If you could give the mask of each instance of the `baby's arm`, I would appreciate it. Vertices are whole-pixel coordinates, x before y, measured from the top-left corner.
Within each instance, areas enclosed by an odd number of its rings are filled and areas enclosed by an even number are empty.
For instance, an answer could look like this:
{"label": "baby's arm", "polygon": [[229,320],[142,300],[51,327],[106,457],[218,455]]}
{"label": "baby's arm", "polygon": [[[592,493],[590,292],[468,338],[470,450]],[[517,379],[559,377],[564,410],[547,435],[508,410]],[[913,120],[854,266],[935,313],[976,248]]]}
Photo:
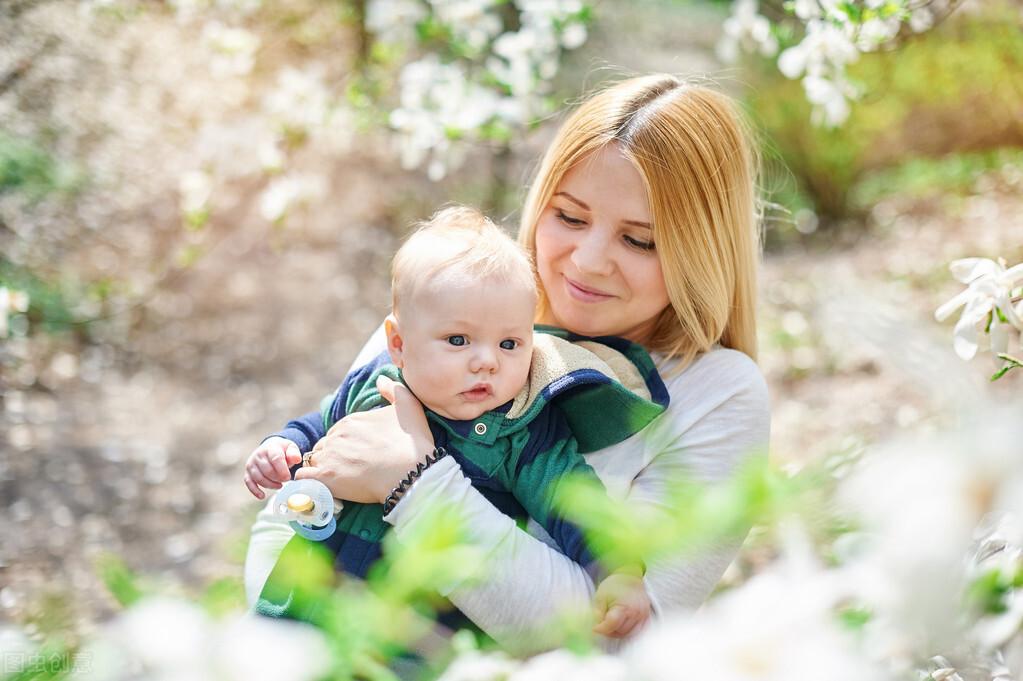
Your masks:
{"label": "baby's arm", "polygon": [[265,439],[250,455],[246,463],[245,484],[253,495],[260,499],[266,498],[261,488],[278,490],[283,483],[291,479],[295,468],[302,460],[302,453],[311,451],[316,443],[325,436],[327,429],[351,411],[362,411],[387,404],[375,387],[375,379],[381,372],[393,377],[394,371],[389,371],[388,358],[385,352],[368,364],[349,373],[336,391],[321,400],[321,412],[312,412],[289,422],[283,430]]}

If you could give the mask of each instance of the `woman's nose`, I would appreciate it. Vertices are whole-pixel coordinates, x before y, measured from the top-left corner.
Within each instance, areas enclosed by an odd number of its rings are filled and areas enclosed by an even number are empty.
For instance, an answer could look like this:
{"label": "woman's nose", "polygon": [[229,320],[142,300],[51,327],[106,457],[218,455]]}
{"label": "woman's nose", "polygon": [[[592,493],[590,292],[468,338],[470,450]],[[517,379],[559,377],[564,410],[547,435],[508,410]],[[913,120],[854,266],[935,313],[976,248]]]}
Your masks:
{"label": "woman's nose", "polygon": [[590,229],[583,231],[571,254],[571,260],[579,272],[598,275],[609,275],[612,268],[612,262],[609,256],[609,249],[608,238],[604,231],[595,226]]}

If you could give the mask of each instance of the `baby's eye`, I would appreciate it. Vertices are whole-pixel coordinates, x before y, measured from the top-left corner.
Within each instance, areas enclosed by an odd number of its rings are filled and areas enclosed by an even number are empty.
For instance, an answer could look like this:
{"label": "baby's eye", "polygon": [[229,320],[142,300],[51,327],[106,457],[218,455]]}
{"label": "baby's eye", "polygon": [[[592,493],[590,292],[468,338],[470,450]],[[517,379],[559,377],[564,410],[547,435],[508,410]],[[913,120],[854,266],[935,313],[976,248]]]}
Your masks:
{"label": "baby's eye", "polygon": [[447,338],[448,343],[454,346],[464,346],[467,342],[467,341],[464,335],[452,335]]}
{"label": "baby's eye", "polygon": [[514,350],[518,345],[517,341],[509,339],[501,341],[500,346],[502,349],[509,350]]}

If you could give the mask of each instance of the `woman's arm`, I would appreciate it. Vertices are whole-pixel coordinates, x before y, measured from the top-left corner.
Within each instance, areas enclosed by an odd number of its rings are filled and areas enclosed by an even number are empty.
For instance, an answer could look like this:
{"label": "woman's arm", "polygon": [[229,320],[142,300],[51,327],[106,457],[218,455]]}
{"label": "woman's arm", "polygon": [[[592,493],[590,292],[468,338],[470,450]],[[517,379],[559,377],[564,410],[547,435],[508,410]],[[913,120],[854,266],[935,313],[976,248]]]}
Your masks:
{"label": "woman's arm", "polygon": [[[712,484],[726,480],[753,456],[766,456],[770,431],[770,408],[767,387],[759,368],[747,357],[733,350],[718,350],[705,355],[670,386],[674,426],[679,429],[678,436],[663,446],[633,482],[628,497],[629,503],[648,504],[664,507],[670,484],[681,479]],[[699,555],[660,560],[649,564],[645,579],[648,593],[655,611],[659,615],[675,611],[696,609],[704,602],[740,549],[744,537],[737,537]]]}
{"label": "woman's arm", "polygon": [[481,581],[471,584],[451,584],[441,590],[463,613],[505,648],[523,651],[555,647],[560,643],[545,630],[563,614],[584,613],[590,608],[594,589],[592,580],[582,567],[555,549],[519,528],[513,519],[497,510],[471,484],[454,461],[449,456],[428,469],[385,520],[393,525],[399,539],[425,531],[432,503],[442,503],[458,510],[470,542],[487,551],[486,572]]}
{"label": "woman's arm", "polygon": [[[464,515],[475,543],[486,548],[490,560],[485,582],[469,585],[450,585],[444,594],[480,627],[504,645],[514,648],[556,646],[559,641],[544,637],[544,627],[557,620],[559,614],[586,612],[592,600],[593,584],[584,570],[559,552],[518,528],[512,520],[492,507],[468,481],[454,462],[444,459],[425,473],[385,520],[394,525],[399,538],[418,531],[417,525],[425,522],[432,502],[455,503]],[[705,355],[680,376],[669,381],[673,399],[668,411],[646,430],[627,441],[601,452],[592,460],[600,475],[614,475],[654,449],[649,464],[634,476],[628,496],[629,504],[663,504],[667,485],[681,474],[708,482],[726,479],[751,453],[766,448],[770,421],[766,385],[754,362],[734,351],[718,351]],[[700,606],[737,552],[741,541],[734,541],[696,558],[659,561],[647,567],[646,587],[657,613]]]}

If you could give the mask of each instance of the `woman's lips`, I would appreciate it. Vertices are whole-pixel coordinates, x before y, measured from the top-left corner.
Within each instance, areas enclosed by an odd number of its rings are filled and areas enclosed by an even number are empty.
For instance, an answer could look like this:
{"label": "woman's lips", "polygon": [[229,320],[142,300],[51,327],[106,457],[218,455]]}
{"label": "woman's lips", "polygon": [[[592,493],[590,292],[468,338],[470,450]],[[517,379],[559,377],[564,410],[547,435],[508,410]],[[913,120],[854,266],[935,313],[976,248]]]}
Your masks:
{"label": "woman's lips", "polygon": [[614,296],[589,287],[585,287],[566,276],[564,277],[565,285],[567,291],[571,297],[582,302],[591,303],[602,302],[613,298]]}
{"label": "woman's lips", "polygon": [[469,390],[459,393],[469,402],[479,402],[488,398],[492,393],[490,386],[476,386]]}

